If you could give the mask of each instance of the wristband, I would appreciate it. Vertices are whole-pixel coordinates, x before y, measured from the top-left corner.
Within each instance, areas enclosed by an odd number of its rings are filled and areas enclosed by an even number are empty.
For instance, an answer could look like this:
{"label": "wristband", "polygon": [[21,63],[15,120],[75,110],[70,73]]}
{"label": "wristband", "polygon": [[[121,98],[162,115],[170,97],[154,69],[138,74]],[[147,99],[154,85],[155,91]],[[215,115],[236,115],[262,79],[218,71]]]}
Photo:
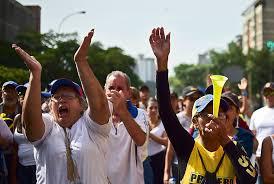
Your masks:
{"label": "wristband", "polygon": [[244,96],[248,96],[248,94],[246,90],[245,90],[241,92],[241,95]]}

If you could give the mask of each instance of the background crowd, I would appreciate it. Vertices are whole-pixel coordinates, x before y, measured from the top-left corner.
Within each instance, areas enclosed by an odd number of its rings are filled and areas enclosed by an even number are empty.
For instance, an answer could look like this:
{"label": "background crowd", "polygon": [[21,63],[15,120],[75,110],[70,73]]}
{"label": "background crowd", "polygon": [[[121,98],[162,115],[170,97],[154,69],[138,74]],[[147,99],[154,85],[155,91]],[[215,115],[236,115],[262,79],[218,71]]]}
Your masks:
{"label": "background crowd", "polygon": [[[45,90],[41,93],[41,66],[38,61],[15,44],[13,48],[26,64],[30,71],[30,80],[24,84],[18,84],[13,81],[2,81],[0,112],[1,116],[0,121],[0,183],[22,184],[39,183],[111,183],[115,184],[128,183],[164,184],[180,182],[183,178],[182,169],[182,158],[178,153],[178,144],[183,146],[179,149],[187,150],[190,143],[185,140],[174,137],[176,130],[166,132],[166,123],[175,124],[162,111],[169,109],[161,104],[163,98],[159,98],[162,94],[161,85],[157,86],[158,93],[156,97],[151,95],[149,87],[145,86],[132,86],[128,75],[121,71],[113,71],[106,78],[105,86],[102,87],[86,61],[87,51],[94,33],[93,29],[85,38],[74,57],[75,63],[82,87],[69,79],[57,79],[49,83]],[[224,88],[222,95],[225,105],[221,106],[225,122],[222,133],[242,147],[252,164],[258,172],[257,183],[274,183],[274,82],[269,82],[262,86],[261,95],[264,101],[264,106],[256,110],[250,108],[250,101],[247,91],[248,82],[244,77],[238,84],[240,95],[228,88]],[[171,107],[183,129],[187,132],[188,140],[198,140],[202,136],[199,127],[199,119],[207,110],[210,99],[201,111],[194,111],[198,102],[205,103],[204,97],[210,97],[213,93],[213,87],[209,79],[205,90],[192,86],[186,86],[180,95],[173,92],[164,97],[170,100]],[[202,179],[195,178],[195,183],[201,183]],[[153,45],[155,40],[151,40],[152,50],[157,47]],[[161,77],[162,74],[157,73],[157,77]],[[226,158],[224,162],[229,163]],[[153,50],[156,56],[157,52]]]}

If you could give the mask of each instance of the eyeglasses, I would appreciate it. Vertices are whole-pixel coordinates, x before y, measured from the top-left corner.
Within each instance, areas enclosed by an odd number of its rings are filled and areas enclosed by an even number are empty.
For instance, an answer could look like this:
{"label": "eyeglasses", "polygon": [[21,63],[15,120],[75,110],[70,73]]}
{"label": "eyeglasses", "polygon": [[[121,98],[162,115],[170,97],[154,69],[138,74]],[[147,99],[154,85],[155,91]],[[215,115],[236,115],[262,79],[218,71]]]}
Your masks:
{"label": "eyeglasses", "polygon": [[51,99],[52,100],[55,102],[57,102],[61,100],[61,98],[64,100],[72,100],[76,98],[78,96],[74,93],[64,93],[60,94],[57,94],[52,96]]}
{"label": "eyeglasses", "polygon": [[266,97],[270,96],[274,96],[274,90],[269,91],[264,92],[263,96],[264,95]]}

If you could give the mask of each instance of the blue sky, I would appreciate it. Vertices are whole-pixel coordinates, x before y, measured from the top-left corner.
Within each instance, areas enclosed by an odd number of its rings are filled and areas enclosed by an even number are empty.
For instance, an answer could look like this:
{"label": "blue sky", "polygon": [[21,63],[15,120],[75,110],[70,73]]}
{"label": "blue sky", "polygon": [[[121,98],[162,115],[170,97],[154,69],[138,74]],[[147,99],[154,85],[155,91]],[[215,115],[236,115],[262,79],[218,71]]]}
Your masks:
{"label": "blue sky", "polygon": [[95,33],[94,40],[99,41],[106,47],[115,46],[121,47],[125,53],[137,58],[138,54],[143,54],[148,57],[153,57],[148,40],[152,28],[158,26],[164,26],[166,30],[171,32],[171,49],[169,66],[172,68],[181,63],[197,63],[198,54],[213,48],[219,49],[225,49],[227,44],[232,40],[234,40],[236,35],[241,34],[243,29],[243,19],[241,15],[244,10],[252,3],[252,0],[172,0],[168,1],[158,0],[140,0],[136,1],[126,0],[118,0],[114,1],[108,0],[16,0],[24,5],[38,4],[42,7],[41,18],[41,31],[46,32],[52,29],[58,32],[58,27],[63,17],[71,13],[84,10],[88,13],[81,15],[75,15],[67,19],[62,25],[61,32],[79,32],[79,39],[80,41],[91,28],[95,28]]}

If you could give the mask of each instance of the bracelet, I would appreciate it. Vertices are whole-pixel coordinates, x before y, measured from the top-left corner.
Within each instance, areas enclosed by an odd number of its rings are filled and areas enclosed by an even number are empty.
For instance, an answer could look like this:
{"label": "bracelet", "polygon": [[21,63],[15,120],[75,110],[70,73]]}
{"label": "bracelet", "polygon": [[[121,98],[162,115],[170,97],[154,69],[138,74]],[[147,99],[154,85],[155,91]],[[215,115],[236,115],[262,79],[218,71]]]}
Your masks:
{"label": "bracelet", "polygon": [[248,92],[245,90],[241,92],[241,95],[244,96],[248,96]]}

